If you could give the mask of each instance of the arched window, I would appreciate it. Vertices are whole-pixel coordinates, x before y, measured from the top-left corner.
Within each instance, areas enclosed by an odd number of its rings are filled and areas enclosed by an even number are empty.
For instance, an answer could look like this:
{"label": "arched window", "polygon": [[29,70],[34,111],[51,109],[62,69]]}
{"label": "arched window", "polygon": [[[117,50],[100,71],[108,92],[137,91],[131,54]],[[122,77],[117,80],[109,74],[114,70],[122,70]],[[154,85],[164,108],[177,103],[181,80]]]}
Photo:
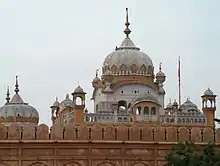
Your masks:
{"label": "arched window", "polygon": [[201,121],[203,120],[199,119],[199,123],[203,122]]}
{"label": "arched window", "polygon": [[138,107],[136,110],[136,115],[140,115],[141,113],[141,107]]}
{"label": "arched window", "polygon": [[171,118],[170,122],[173,123],[175,122],[174,118]]}
{"label": "arched window", "polygon": [[179,117],[178,119],[178,123],[181,123],[181,119]]}
{"label": "arched window", "polygon": [[127,102],[123,100],[120,100],[118,103],[118,110],[122,110],[120,111],[125,110],[127,109]]}
{"label": "arched window", "polygon": [[212,107],[212,101],[208,100],[207,100],[207,107],[210,108]]}
{"label": "arched window", "polygon": [[123,122],[128,122],[128,118],[126,117],[124,117],[123,120]]}
{"label": "arched window", "polygon": [[153,107],[151,109],[151,115],[156,115],[156,109],[157,108]]}
{"label": "arched window", "polygon": [[96,111],[98,111],[99,107],[98,106],[100,105],[96,104]]}
{"label": "arched window", "polygon": [[120,117],[118,117],[118,122],[122,122],[122,118]]}
{"label": "arched window", "polygon": [[185,119],[183,117],[182,119],[182,123],[185,123]]}
{"label": "arched window", "polygon": [[195,123],[199,122],[197,121],[199,120],[195,119]]}
{"label": "arched window", "polygon": [[149,113],[149,109],[146,105],[146,107],[144,107],[144,115],[148,115]]}
{"label": "arched window", "polygon": [[82,105],[83,104],[82,101],[81,97],[76,97],[75,101],[76,105]]}
{"label": "arched window", "polygon": [[190,123],[190,121],[188,117],[187,119],[187,123]]}

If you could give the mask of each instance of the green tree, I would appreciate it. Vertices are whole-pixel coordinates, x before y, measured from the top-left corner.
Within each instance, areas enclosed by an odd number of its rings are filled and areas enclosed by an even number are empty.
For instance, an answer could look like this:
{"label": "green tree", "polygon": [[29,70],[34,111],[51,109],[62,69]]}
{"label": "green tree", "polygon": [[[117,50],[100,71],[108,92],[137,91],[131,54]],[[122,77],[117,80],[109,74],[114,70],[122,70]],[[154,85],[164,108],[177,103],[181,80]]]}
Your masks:
{"label": "green tree", "polygon": [[165,158],[167,162],[167,166],[198,166],[200,161],[199,158],[201,156],[198,156],[197,151],[197,147],[194,143],[190,142],[179,142],[177,145],[173,146],[171,151]]}
{"label": "green tree", "polygon": [[220,166],[220,151],[217,149],[216,149],[214,144],[209,144],[203,148],[200,148],[193,143],[191,142],[181,142],[174,146],[173,145],[171,152],[167,154],[167,155],[165,158],[167,162],[167,166]]}
{"label": "green tree", "polygon": [[208,144],[203,150],[200,155],[200,165],[203,166],[220,166],[220,151],[215,148],[214,144]]}

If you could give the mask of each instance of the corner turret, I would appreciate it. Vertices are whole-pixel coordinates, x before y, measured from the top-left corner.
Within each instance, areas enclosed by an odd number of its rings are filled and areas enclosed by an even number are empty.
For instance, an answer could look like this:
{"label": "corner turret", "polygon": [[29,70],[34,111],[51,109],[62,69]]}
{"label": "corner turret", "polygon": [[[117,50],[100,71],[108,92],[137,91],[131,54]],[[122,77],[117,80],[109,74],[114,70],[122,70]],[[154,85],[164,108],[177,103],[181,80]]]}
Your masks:
{"label": "corner turret", "polygon": [[211,126],[214,126],[215,113],[216,109],[216,95],[209,89],[211,88],[208,88],[201,97],[202,99],[202,109],[207,119],[207,124]]}

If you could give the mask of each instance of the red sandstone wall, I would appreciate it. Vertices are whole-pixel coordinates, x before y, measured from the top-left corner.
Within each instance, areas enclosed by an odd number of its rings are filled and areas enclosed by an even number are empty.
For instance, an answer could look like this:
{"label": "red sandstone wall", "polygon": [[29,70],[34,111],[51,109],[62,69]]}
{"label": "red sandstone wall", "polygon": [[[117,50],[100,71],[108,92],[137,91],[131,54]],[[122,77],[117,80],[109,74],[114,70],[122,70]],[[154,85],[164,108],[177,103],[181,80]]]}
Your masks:
{"label": "red sandstone wall", "polygon": [[213,129],[209,128],[203,128],[205,129],[197,128],[192,128],[182,127],[178,128],[174,127],[151,127],[147,126],[141,127],[113,126],[102,126],[98,125],[90,126],[74,126],[70,124],[64,128],[62,128],[58,125],[53,125],[50,131],[47,125],[42,124],[37,127],[25,126],[26,127],[12,126],[6,127],[2,125],[0,127],[0,140],[100,140],[123,141],[145,141],[152,142],[150,141],[159,142],[171,142],[184,141],[191,140],[197,142],[207,142],[214,141],[220,143],[220,133],[218,129],[214,135]]}
{"label": "red sandstone wall", "polygon": [[215,137],[217,143],[220,143],[220,134],[219,129],[214,136],[212,128],[207,128],[203,129],[197,128],[192,129],[184,127],[179,128],[171,127],[160,127],[138,126],[134,127],[120,126],[102,126],[98,125],[90,126],[78,126],[69,125],[63,128],[55,124],[49,131],[49,127],[43,124],[36,127],[27,126],[23,127],[15,126],[6,127],[2,125],[0,127],[0,166],[164,166],[164,157],[175,142],[179,141],[190,140],[194,141],[198,144],[203,145],[210,141],[213,141]]}

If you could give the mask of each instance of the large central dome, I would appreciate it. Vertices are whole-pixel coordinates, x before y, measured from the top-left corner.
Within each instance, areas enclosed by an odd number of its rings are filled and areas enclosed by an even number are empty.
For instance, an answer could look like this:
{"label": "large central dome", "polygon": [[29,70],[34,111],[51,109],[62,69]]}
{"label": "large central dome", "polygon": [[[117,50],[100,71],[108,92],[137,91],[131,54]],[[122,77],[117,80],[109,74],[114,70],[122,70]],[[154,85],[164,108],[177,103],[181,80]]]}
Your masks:
{"label": "large central dome", "polygon": [[126,21],[125,26],[126,24],[126,28],[124,31],[126,35],[125,39],[123,41],[120,46],[121,47],[116,47],[115,51],[108,55],[105,59],[103,63],[103,73],[105,72],[107,68],[111,70],[112,71],[114,75],[121,74],[126,75],[135,74],[139,74],[143,75],[148,74],[153,74],[153,63],[150,57],[146,54],[140,51],[140,48],[136,47],[133,42],[128,35],[132,32],[129,28],[130,23],[128,21],[128,15],[127,13]]}

